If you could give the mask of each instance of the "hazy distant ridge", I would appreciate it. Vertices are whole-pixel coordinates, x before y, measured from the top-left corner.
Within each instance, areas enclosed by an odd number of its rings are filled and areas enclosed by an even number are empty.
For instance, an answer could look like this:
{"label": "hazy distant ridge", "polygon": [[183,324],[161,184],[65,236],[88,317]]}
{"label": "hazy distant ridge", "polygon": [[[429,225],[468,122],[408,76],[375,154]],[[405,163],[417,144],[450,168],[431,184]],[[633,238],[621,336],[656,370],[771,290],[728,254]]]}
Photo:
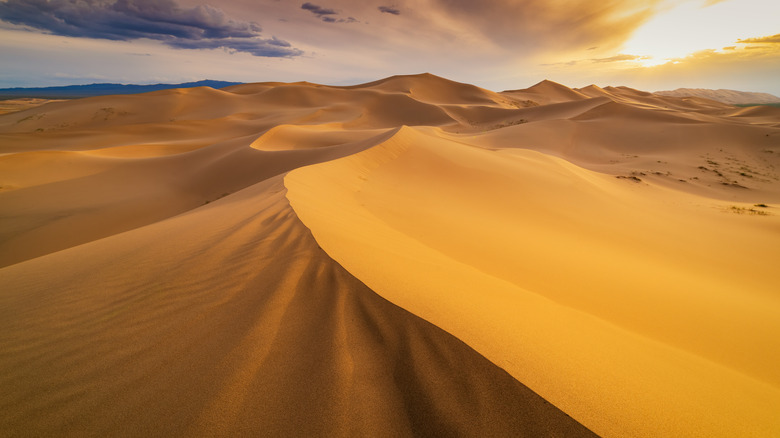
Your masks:
{"label": "hazy distant ridge", "polygon": [[134,94],[176,88],[191,88],[205,86],[216,88],[223,88],[228,86],[241,84],[237,82],[233,82],[210,80],[202,80],[202,81],[173,84],[130,85],[111,83],[101,83],[85,85],[78,85],[31,88],[12,88],[0,89],[0,98],[30,97],[35,98],[77,98],[106,95],[125,94]]}
{"label": "hazy distant ridge", "polygon": [[769,93],[749,92],[724,89],[713,90],[707,89],[679,88],[675,90],[661,91],[654,92],[658,95],[677,97],[687,97],[691,96],[705,98],[731,104],[749,104],[754,103],[758,104],[773,103],[780,103],[780,98]]}

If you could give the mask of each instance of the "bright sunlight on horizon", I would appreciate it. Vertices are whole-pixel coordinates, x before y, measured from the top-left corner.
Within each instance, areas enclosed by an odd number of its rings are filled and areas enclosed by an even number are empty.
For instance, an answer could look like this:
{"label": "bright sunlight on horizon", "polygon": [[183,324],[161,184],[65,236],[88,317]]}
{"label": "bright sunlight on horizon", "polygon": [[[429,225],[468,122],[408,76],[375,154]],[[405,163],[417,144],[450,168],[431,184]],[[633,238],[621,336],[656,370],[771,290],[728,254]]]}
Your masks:
{"label": "bright sunlight on horizon", "polygon": [[[641,65],[650,67],[676,61],[704,50],[713,50],[720,53],[735,50],[746,50],[745,44],[737,44],[738,40],[750,37],[770,37],[778,33],[778,17],[780,17],[780,2],[768,2],[764,0],[731,0],[710,4],[683,3],[675,5],[670,2],[663,11],[639,28],[625,45],[623,52],[642,57],[636,61]],[[739,20],[734,17],[744,17]]]}

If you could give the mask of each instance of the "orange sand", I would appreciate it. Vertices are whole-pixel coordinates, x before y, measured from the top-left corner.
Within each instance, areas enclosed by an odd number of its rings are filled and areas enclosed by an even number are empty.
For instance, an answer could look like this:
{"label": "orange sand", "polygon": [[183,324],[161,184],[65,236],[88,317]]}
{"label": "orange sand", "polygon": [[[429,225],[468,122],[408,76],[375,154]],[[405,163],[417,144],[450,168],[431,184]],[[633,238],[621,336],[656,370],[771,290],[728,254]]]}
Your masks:
{"label": "orange sand", "polygon": [[15,435],[390,435],[429,434],[577,436],[594,432],[603,436],[769,436],[780,433],[780,274],[776,268],[780,248],[780,109],[740,109],[706,99],[665,97],[621,87],[571,89],[548,80],[528,89],[498,93],[428,75],[394,77],[353,87],[273,83],[240,85],[221,90],[202,88],[56,102],[0,117],[0,388],[0,429]]}

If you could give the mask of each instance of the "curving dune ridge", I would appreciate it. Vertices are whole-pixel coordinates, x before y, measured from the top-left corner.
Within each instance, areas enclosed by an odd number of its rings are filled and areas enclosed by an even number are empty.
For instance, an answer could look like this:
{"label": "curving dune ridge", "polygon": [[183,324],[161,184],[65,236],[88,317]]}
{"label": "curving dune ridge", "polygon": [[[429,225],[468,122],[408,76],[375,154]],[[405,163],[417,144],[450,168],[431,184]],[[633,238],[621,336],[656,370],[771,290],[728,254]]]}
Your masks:
{"label": "curving dune ridge", "polygon": [[571,89],[546,80],[528,89],[499,93],[425,74],[393,77],[347,88],[301,83],[244,84],[218,90],[199,88],[56,102],[0,116],[0,398],[0,435],[6,436],[367,436],[772,436],[780,433],[780,270],[780,109],[746,110],[703,99],[666,97],[621,87]]}

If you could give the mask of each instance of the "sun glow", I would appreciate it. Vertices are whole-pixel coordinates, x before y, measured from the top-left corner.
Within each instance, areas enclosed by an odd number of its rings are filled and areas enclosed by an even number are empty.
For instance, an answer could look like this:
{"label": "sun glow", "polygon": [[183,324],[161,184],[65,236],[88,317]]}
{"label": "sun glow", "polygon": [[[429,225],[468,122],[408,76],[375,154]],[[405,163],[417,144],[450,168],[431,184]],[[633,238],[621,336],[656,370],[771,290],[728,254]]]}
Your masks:
{"label": "sun glow", "polygon": [[780,27],[777,23],[777,18],[780,14],[780,2],[769,0],[728,0],[709,6],[700,2],[686,2],[658,15],[637,30],[624,47],[623,52],[649,58],[637,60],[640,65],[647,67],[661,65],[703,50],[711,50],[722,51],[724,47],[734,46],[738,39],[779,34]]}
{"label": "sun glow", "polygon": [[665,58],[661,58],[649,56],[646,56],[633,61],[637,64],[642,67],[653,67],[666,64],[670,62],[670,60]]}

